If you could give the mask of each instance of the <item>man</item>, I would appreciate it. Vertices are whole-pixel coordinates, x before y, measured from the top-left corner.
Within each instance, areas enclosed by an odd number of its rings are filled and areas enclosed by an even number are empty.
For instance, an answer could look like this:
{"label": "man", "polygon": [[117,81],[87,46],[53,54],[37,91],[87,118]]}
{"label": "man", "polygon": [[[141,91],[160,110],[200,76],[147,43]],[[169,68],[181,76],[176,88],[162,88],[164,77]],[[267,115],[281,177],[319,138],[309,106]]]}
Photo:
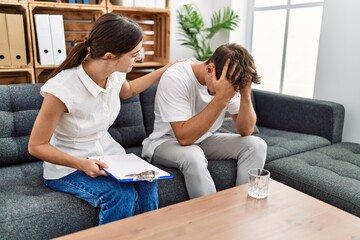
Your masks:
{"label": "man", "polygon": [[[251,168],[262,168],[265,162],[267,145],[263,140],[252,135],[256,122],[256,117],[251,100],[251,82],[260,83],[260,79],[257,75],[253,59],[246,49],[237,44],[226,44],[218,47],[210,59],[205,62],[197,62],[187,61],[175,64],[164,73],[159,83],[155,100],[155,114],[154,131],[148,138],[143,141],[143,149],[142,156],[156,163],[161,165],[180,169],[184,175],[186,187],[190,198],[193,198],[216,192],[215,185],[207,168],[208,160],[233,159],[237,161],[237,173],[236,186],[247,182],[248,176],[247,171]],[[238,134],[224,133],[216,133],[222,124],[226,111],[230,113]]]}

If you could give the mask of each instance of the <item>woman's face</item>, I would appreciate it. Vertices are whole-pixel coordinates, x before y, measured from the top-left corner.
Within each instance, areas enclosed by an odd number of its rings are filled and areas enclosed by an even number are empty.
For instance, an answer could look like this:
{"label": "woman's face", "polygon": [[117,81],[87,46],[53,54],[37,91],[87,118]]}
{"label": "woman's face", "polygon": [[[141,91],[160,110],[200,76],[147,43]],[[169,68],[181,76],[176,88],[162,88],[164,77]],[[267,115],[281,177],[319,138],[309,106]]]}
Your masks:
{"label": "woman's face", "polygon": [[143,43],[143,41],[141,41],[134,49],[129,52],[124,54],[120,57],[115,60],[116,61],[116,65],[117,71],[122,72],[127,72],[125,73],[131,72],[132,69],[137,61],[141,60],[140,50],[141,50]]}

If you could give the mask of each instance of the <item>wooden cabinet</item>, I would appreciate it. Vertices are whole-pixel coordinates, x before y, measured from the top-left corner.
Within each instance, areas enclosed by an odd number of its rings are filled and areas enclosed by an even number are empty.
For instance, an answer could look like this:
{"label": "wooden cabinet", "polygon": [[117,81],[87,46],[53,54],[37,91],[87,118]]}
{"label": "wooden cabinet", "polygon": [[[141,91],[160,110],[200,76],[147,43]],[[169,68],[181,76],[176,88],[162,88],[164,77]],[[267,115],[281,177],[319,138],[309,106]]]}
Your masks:
{"label": "wooden cabinet", "polygon": [[127,79],[132,79],[145,74],[165,65],[169,60],[170,30],[170,19],[169,0],[164,0],[164,7],[160,8],[150,7],[135,7],[121,6],[113,4],[108,0],[89,0],[90,4],[68,3],[62,0],[52,1],[38,1],[32,0],[26,1],[22,0],[18,1],[12,0],[0,0],[0,13],[10,13],[15,12],[23,14],[24,18],[26,41],[28,64],[25,66],[0,66],[0,84],[19,83],[32,83],[45,82],[48,76],[58,65],[42,65],[40,61],[34,14],[59,14],[63,15],[66,47],[66,51],[68,54],[73,45],[86,39],[95,21],[104,13],[111,12],[132,18],[138,22],[144,31],[144,51],[145,55],[144,59],[141,63],[137,63],[132,72],[127,75]]}
{"label": "wooden cabinet", "polygon": [[[34,83],[35,81],[33,63],[33,45],[32,41],[30,24],[29,11],[28,4],[23,2],[18,2],[14,0],[9,0],[5,1],[1,0],[0,3],[0,14],[17,14],[22,16],[24,32],[25,48],[25,52],[24,56],[26,59],[25,64],[19,65],[16,64],[14,65],[10,63],[10,65],[0,65],[0,84],[26,83]],[[1,24],[3,29],[6,28],[6,23],[2,21]],[[2,32],[0,38],[7,38],[7,36]],[[11,30],[19,31],[19,34],[22,34],[19,29],[13,29]],[[4,57],[2,53],[0,51],[0,57]]]}

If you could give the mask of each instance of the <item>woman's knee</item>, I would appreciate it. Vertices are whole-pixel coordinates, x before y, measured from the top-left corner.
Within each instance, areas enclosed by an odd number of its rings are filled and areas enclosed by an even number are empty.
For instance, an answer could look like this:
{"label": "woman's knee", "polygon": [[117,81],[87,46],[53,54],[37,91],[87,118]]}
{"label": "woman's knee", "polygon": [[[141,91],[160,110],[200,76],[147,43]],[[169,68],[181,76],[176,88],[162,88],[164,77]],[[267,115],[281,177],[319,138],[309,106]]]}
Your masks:
{"label": "woman's knee", "polygon": [[138,196],[138,194],[136,190],[132,185],[131,183],[120,183],[118,187],[114,188],[103,193],[102,198],[101,196],[102,202],[102,204],[106,205],[107,208],[110,208],[118,206],[118,207],[122,207],[126,206],[130,207],[134,207],[136,203]]}
{"label": "woman's knee", "polygon": [[146,195],[150,196],[156,194],[157,196],[158,192],[158,186],[157,181],[149,182],[143,181],[145,182],[135,182],[134,185],[139,195]]}

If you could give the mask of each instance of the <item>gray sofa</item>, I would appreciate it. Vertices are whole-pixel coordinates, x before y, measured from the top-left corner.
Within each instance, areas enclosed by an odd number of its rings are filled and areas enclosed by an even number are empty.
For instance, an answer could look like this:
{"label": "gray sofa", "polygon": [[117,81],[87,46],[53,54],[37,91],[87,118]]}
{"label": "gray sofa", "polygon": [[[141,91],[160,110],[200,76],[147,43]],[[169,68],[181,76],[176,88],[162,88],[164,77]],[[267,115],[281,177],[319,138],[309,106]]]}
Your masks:
{"label": "gray sofa", "polygon": [[[258,116],[258,135],[268,143],[268,152],[266,166],[270,171],[273,178],[354,214],[360,217],[360,182],[359,175],[360,155],[353,154],[360,152],[359,144],[341,143],[344,114],[343,106],[336,103],[293,97],[253,90],[254,105]],[[32,126],[42,102],[42,98],[39,93],[40,84],[25,84],[21,85],[0,85],[0,239],[48,239],[95,226],[98,222],[98,210],[85,202],[70,195],[53,191],[44,186],[42,179],[42,162],[30,156],[27,151],[27,145]],[[126,151],[141,155],[141,141],[153,130],[153,107],[156,85],[143,93],[123,102],[119,117],[109,131],[114,138],[125,147]],[[189,199],[186,191],[182,174],[177,169],[163,168],[174,175],[173,179],[159,181],[159,200],[162,207]],[[225,161],[210,161],[208,167],[219,191],[235,186],[236,162],[230,159]],[[220,130],[226,132],[233,131],[228,118]]]}

